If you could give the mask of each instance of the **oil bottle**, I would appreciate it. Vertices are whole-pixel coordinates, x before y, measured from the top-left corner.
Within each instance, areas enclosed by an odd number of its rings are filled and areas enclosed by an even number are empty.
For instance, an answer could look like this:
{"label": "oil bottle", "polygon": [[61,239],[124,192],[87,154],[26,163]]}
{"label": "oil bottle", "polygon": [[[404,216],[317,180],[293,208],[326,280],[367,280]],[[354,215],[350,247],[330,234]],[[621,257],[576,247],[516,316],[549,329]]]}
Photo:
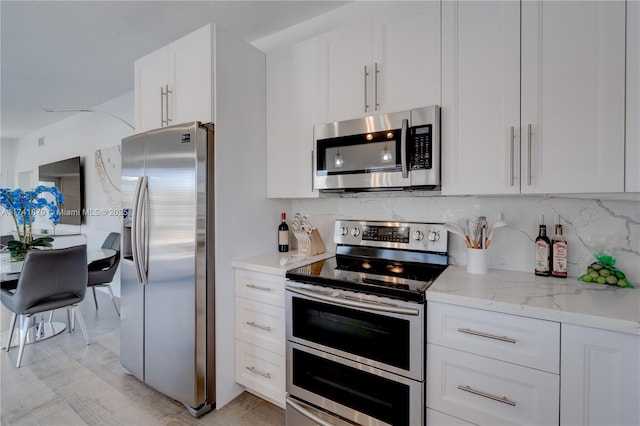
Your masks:
{"label": "oil bottle", "polygon": [[568,250],[566,238],[563,234],[563,228],[560,222],[560,216],[558,215],[555,227],[555,233],[551,240],[551,262],[552,268],[551,275],[555,277],[567,278],[567,260]]}
{"label": "oil bottle", "polygon": [[535,274],[541,276],[549,276],[551,273],[550,265],[551,257],[551,244],[547,234],[546,226],[544,223],[544,215],[542,215],[541,222],[539,226],[539,233],[535,241]]}

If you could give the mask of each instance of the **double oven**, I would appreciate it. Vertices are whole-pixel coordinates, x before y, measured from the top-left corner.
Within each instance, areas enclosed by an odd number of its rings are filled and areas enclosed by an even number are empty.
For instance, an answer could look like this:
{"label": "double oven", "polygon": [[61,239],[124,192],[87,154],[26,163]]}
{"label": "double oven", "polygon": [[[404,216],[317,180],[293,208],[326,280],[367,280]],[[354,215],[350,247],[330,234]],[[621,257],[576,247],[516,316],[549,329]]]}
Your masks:
{"label": "double oven", "polygon": [[441,224],[367,221],[336,221],[334,239],[336,243],[336,256],[288,272],[286,289],[287,387],[287,425],[347,425],[351,424],[374,425],[424,425],[425,397],[425,332],[426,326],[425,291],[447,266],[447,232]]}

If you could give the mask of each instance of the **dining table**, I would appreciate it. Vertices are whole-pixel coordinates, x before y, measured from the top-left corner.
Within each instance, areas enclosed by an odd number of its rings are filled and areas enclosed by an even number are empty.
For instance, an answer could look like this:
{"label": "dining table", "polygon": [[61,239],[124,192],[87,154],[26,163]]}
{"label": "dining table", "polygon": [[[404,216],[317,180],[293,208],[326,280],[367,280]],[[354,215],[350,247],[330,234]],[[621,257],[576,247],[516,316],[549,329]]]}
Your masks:
{"label": "dining table", "polygon": [[[28,330],[26,344],[35,343],[47,339],[63,332],[66,328],[67,324],[63,322],[53,322],[53,315],[54,311],[50,311],[49,317],[46,321],[43,314],[34,315],[34,323]],[[24,261],[16,261],[12,260],[9,252],[0,252],[0,285],[2,289],[12,290],[16,289]],[[89,249],[87,252],[87,263],[88,265],[96,261],[105,260],[117,254],[117,250],[101,248],[99,249]],[[9,331],[5,330],[0,333],[0,349],[6,349]],[[9,347],[13,347],[18,345],[17,333],[15,332]]]}

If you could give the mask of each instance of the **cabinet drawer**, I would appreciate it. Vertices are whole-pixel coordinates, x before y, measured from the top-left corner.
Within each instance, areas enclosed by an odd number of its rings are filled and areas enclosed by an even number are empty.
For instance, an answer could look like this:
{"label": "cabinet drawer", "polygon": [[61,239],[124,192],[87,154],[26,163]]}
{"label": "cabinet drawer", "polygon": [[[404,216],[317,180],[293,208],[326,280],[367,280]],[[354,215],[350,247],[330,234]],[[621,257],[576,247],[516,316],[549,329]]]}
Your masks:
{"label": "cabinet drawer", "polygon": [[284,356],[275,354],[271,352],[236,339],[236,370],[235,374],[236,382],[244,386],[249,390],[258,394],[283,408],[285,405],[285,360]]}
{"label": "cabinet drawer", "polygon": [[560,323],[529,318],[433,302],[429,302],[427,310],[427,338],[428,342],[485,356],[499,360],[505,361],[554,373],[559,373],[560,342]]}
{"label": "cabinet drawer", "polygon": [[277,306],[284,307],[284,296],[285,278],[282,276],[268,274],[245,270],[237,269],[235,274],[236,292],[236,296],[240,296],[249,299]]}
{"label": "cabinet drawer", "polygon": [[449,415],[440,412],[429,408],[426,408],[426,425],[433,426],[473,426],[473,424]]}
{"label": "cabinet drawer", "polygon": [[243,341],[279,354],[285,355],[285,312],[283,308],[239,297],[236,297],[236,338]]}
{"label": "cabinet drawer", "polygon": [[553,374],[434,345],[428,343],[427,348],[428,369],[427,378],[427,406],[444,413],[450,413],[464,420],[481,425],[512,424],[535,425],[547,425],[558,424],[559,414],[559,376]]}

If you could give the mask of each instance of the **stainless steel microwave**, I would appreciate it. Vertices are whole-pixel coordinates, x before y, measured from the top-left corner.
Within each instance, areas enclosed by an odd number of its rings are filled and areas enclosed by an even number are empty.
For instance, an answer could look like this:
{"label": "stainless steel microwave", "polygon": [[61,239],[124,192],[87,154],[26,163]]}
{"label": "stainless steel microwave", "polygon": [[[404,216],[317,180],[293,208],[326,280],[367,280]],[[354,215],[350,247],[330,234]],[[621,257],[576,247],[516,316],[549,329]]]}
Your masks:
{"label": "stainless steel microwave", "polygon": [[440,106],[429,106],[399,112],[369,116],[363,118],[329,123],[315,126],[314,131],[313,178],[314,189],[322,191],[349,191],[423,189],[439,189],[441,180],[440,159]]}

